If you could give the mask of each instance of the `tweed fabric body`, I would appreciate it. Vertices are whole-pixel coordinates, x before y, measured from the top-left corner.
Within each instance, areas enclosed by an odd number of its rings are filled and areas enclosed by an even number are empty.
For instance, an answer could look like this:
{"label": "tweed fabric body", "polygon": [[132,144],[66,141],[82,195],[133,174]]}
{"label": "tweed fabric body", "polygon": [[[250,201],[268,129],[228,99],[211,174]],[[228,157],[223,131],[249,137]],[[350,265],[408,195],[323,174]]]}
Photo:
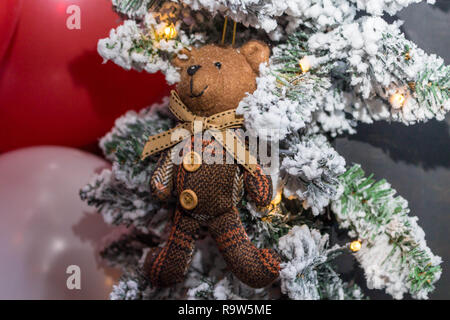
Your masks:
{"label": "tweed fabric body", "polygon": [[192,216],[195,220],[197,216],[206,217],[217,216],[230,211],[233,207],[232,197],[233,195],[233,184],[237,169],[237,165],[229,164],[219,165],[221,164],[207,165],[203,164],[196,172],[187,172],[182,165],[176,167],[176,196],[178,197],[181,192],[186,189],[190,189],[194,191],[198,198],[198,205],[192,210],[186,210],[181,207],[179,208],[183,213]]}
{"label": "tweed fabric body", "polygon": [[[171,233],[163,249],[157,249],[148,254],[144,267],[153,285],[164,287],[182,281],[189,265],[194,247],[195,237],[201,224],[207,226],[212,236],[216,242],[229,268],[241,281],[252,287],[258,288],[268,285],[278,277],[279,271],[280,258],[275,251],[267,249],[258,249],[253,245],[248,237],[240,219],[236,205],[242,196],[244,187],[252,201],[259,206],[264,206],[270,203],[272,196],[272,185],[270,177],[264,175],[260,167],[254,176],[244,170],[237,164],[225,164],[226,153],[222,151],[221,155],[224,159],[224,164],[212,164],[202,163],[197,171],[191,172],[186,171],[183,165],[169,165],[173,156],[173,151],[163,154],[157,165],[151,183],[153,192],[160,198],[167,195],[167,190],[172,188],[177,199],[183,190],[190,189],[197,195],[198,201],[197,206],[191,210],[186,210],[178,203]],[[219,152],[214,139],[208,140],[201,139],[202,152]],[[191,140],[192,151],[197,137],[193,136]]]}
{"label": "tweed fabric body", "polygon": [[261,207],[269,205],[271,201],[273,193],[273,188],[270,177],[263,174],[262,170],[259,166],[256,171],[254,176],[253,176],[245,170],[243,174],[245,190],[251,199],[256,205]]}
{"label": "tweed fabric body", "polygon": [[211,234],[217,244],[219,249],[232,272],[243,282],[252,287],[257,288],[266,286],[272,282],[278,277],[279,271],[280,259],[276,252],[271,249],[260,249],[256,248],[249,238],[243,226],[236,208],[234,210],[217,217],[210,222],[208,227]]}
{"label": "tweed fabric body", "polygon": [[150,184],[152,194],[160,200],[165,200],[169,198],[171,194],[172,188],[173,178],[173,167],[174,167],[172,159],[173,155],[173,150],[163,152],[158,161],[154,170]]}
{"label": "tweed fabric body", "polygon": [[154,286],[164,287],[172,285],[179,282],[182,282],[189,266],[195,246],[195,240],[199,232],[200,227],[198,222],[189,217],[183,215],[178,209],[174,215],[172,228],[166,244],[164,248],[156,248],[147,255],[144,267],[149,279]]}

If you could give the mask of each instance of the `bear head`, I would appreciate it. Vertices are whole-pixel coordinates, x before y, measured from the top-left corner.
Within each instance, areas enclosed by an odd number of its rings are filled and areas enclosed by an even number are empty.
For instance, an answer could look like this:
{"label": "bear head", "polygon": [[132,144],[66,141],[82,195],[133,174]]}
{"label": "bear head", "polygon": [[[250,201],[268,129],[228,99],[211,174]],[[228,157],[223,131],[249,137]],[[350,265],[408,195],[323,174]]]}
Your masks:
{"label": "bear head", "polygon": [[185,50],[181,53],[188,57],[184,59],[176,57],[172,60],[172,64],[180,69],[181,80],[177,85],[177,90],[181,99],[191,112],[199,116],[210,116],[217,113],[236,108],[247,93],[253,93],[256,89],[256,81],[259,71],[259,65],[269,60],[271,49],[263,42],[253,40],[246,43],[238,49],[231,47],[226,47],[215,45],[207,45],[200,48],[195,48],[190,51]]}

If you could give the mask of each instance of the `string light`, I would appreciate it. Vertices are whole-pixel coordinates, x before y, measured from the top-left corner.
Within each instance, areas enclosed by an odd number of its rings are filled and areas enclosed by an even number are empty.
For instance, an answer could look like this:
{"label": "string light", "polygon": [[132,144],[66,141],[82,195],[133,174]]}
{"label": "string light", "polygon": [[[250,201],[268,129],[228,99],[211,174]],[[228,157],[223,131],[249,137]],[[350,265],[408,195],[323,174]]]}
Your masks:
{"label": "string light", "polygon": [[394,109],[398,109],[403,107],[406,101],[406,97],[401,93],[399,92],[395,92],[397,93],[392,94],[389,99],[390,103]]}
{"label": "string light", "polygon": [[163,29],[163,36],[167,39],[172,39],[176,38],[177,34],[177,31],[174,25],[172,24],[167,26]]}
{"label": "string light", "polygon": [[279,204],[281,203],[282,197],[282,191],[278,191],[275,197],[266,208],[260,208],[264,210],[267,212],[267,216],[261,218],[262,221],[268,223],[272,223],[272,219],[274,214],[280,213],[280,209]]}
{"label": "string light", "polygon": [[[275,213],[279,211],[280,209],[279,204],[281,203],[282,199],[282,190],[278,191],[275,197],[271,202],[269,202],[271,203],[264,208],[260,208],[266,211],[270,215]],[[270,219],[268,218],[264,219],[263,217],[263,221],[271,221],[271,217]]]}
{"label": "string light", "polygon": [[356,241],[352,241],[350,245],[350,250],[353,252],[358,252],[361,248],[362,244],[360,240],[354,240]]}
{"label": "string light", "polygon": [[271,202],[271,205],[276,206],[280,203],[281,203],[282,197],[282,191],[278,191],[275,197]]}
{"label": "string light", "polygon": [[302,72],[303,73],[305,73],[309,71],[311,67],[311,64],[308,58],[305,56],[299,61],[299,65]]}
{"label": "string light", "polygon": [[411,59],[411,55],[409,51],[405,53],[405,60],[408,61]]}

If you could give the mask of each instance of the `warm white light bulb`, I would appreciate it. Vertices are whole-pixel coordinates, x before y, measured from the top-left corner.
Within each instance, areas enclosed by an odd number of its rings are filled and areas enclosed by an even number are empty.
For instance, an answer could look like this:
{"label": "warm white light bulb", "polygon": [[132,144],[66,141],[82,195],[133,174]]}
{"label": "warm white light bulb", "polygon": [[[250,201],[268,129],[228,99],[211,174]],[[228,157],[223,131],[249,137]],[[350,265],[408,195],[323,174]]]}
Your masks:
{"label": "warm white light bulb", "polygon": [[311,67],[311,64],[308,58],[308,57],[304,56],[299,62],[299,65],[302,72],[305,73],[309,71]]}
{"label": "warm white light bulb", "polygon": [[281,191],[277,192],[277,193],[275,197],[271,202],[271,204],[275,206],[279,204],[281,202],[282,198],[282,191]]}
{"label": "warm white light bulb", "polygon": [[359,240],[354,240],[356,241],[352,241],[350,245],[350,249],[352,252],[356,252],[360,250],[362,246],[361,241]]}
{"label": "warm white light bulb", "polygon": [[406,97],[402,94],[398,92],[392,95],[391,94],[389,101],[393,108],[398,109],[403,107],[406,101]]}
{"label": "warm white light bulb", "polygon": [[177,35],[177,31],[174,25],[172,24],[173,25],[169,25],[164,28],[163,31],[165,38],[170,39],[174,39]]}

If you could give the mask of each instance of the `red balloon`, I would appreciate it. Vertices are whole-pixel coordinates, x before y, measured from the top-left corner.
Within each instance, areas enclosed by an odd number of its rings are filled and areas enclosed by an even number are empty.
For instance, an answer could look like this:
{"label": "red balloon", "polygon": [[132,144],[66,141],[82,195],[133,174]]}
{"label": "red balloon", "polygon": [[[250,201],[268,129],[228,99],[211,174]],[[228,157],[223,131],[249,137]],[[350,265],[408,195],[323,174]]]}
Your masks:
{"label": "red balloon", "polygon": [[[113,63],[102,64],[102,60],[96,50],[98,40],[108,36],[110,29],[122,23],[117,14],[113,12],[110,0],[27,0],[23,3],[19,23],[6,56],[0,68],[0,152],[31,145],[53,144],[71,146],[83,146],[94,142],[111,128],[115,119],[129,109],[139,109],[158,101],[169,92],[162,74],[151,75],[144,72],[126,71]],[[66,11],[71,4],[80,7],[81,29],[70,30],[66,24],[71,14]]]}
{"label": "red balloon", "polygon": [[9,45],[11,38],[13,35],[19,16],[22,3],[22,0],[2,0],[0,3],[0,63],[3,59],[3,57]]}

